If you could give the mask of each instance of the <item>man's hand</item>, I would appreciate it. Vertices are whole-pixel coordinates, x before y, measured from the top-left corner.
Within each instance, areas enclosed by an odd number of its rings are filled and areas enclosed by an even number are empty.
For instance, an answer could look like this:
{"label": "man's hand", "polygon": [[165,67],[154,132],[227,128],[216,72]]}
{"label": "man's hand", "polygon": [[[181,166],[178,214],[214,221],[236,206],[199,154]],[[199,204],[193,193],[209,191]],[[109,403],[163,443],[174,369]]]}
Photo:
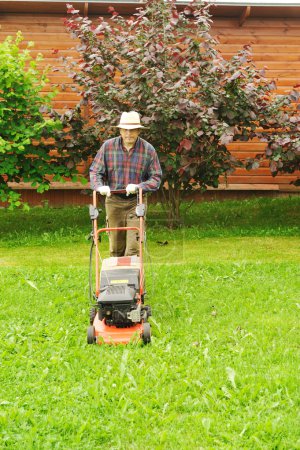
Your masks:
{"label": "man's hand", "polygon": [[134,184],[128,184],[126,188],[126,195],[137,193],[136,192],[138,188],[138,185]]}
{"label": "man's hand", "polygon": [[108,186],[100,186],[102,187],[98,187],[97,190],[100,194],[105,196],[109,197],[111,196],[110,187]]}

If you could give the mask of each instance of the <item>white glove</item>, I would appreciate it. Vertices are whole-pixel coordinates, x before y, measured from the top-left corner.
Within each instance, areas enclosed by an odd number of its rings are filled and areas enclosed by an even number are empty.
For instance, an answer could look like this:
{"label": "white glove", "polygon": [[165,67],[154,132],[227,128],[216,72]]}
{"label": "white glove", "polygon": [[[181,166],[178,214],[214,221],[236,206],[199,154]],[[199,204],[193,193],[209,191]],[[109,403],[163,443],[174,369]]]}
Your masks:
{"label": "white glove", "polygon": [[126,195],[137,193],[136,192],[138,188],[138,185],[134,184],[128,184],[126,187]]}
{"label": "white glove", "polygon": [[100,194],[105,196],[109,197],[111,196],[110,187],[108,186],[100,186],[102,187],[98,187],[97,190]]}

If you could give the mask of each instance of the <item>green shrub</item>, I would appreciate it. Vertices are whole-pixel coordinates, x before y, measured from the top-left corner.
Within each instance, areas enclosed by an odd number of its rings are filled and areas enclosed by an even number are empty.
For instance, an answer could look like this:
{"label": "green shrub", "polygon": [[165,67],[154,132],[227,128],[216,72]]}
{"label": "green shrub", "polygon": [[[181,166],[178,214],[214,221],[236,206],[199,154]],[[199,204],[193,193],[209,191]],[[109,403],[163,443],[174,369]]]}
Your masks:
{"label": "green shrub", "polygon": [[47,117],[51,100],[56,92],[40,93],[47,82],[46,71],[41,72],[38,68],[38,64],[42,59],[42,55],[32,58],[29,50],[34,44],[30,41],[25,49],[19,48],[24,38],[19,31],[14,39],[10,35],[0,45],[0,90],[1,94],[0,113],[0,201],[7,202],[12,206],[17,206],[21,204],[20,195],[12,190],[10,186],[10,182],[30,182],[40,193],[49,188],[49,176],[53,176],[58,182],[64,176],[70,176],[70,169],[67,164],[68,156],[59,155],[55,157],[50,153],[54,146],[47,144],[44,138],[52,137],[54,130],[62,126],[60,122]]}

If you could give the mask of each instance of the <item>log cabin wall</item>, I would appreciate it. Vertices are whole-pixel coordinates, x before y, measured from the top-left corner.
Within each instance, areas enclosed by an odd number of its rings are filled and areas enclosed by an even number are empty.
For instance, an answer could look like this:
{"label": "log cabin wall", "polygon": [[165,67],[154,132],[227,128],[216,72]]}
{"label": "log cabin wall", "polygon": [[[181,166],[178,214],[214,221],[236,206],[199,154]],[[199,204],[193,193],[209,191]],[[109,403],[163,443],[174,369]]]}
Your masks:
{"label": "log cabin wall", "polygon": [[[300,81],[300,7],[271,7],[213,6],[212,11],[213,17],[212,34],[219,39],[219,49],[225,58],[230,58],[246,44],[252,44],[254,60],[259,68],[267,67],[267,77],[276,81],[279,93],[286,93]],[[24,37],[24,46],[29,40],[34,42],[32,56],[42,52],[44,59],[40,66],[50,66],[48,91],[54,85],[63,83],[66,90],[57,94],[52,107],[61,112],[76,105],[80,98],[72,89],[72,80],[54,69],[61,67],[60,56],[76,56],[76,43],[65,30],[63,20],[66,15],[66,7],[64,2],[40,2],[0,1],[0,40],[9,35],[14,36],[19,29]],[[289,183],[296,179],[296,175],[279,175],[273,179],[267,166],[249,172],[240,168],[226,180],[221,180],[220,186],[217,190],[211,189],[205,194],[196,198],[238,198],[253,195],[280,195],[299,194],[300,190]],[[22,190],[24,200],[32,204],[47,202],[52,205],[77,204],[84,204],[90,201],[87,189],[78,183],[53,184],[50,191],[42,195],[38,194],[26,184],[20,184],[14,188]],[[255,155],[264,150],[264,144],[257,142],[232,143],[229,148],[234,155],[244,158]],[[106,14],[109,3],[95,2],[72,2],[75,7],[91,18]],[[127,14],[134,12],[136,4],[111,2],[120,13]],[[88,168],[85,164],[79,168],[83,174]]]}

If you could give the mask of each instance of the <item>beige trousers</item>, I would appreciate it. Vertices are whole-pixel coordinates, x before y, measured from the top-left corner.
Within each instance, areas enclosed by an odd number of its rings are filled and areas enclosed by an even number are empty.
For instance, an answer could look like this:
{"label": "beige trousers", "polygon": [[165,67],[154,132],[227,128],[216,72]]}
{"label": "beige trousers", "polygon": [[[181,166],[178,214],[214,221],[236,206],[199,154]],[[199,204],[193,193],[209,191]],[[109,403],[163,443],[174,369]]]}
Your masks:
{"label": "beige trousers", "polygon": [[[116,195],[112,195],[111,197],[106,197],[105,203],[106,213],[106,218],[108,227],[139,227],[139,217],[138,219],[135,212],[137,204],[137,200],[136,196],[127,199],[121,198]],[[119,256],[128,256],[139,255],[139,245],[138,232],[133,230],[128,231],[114,231],[110,232],[109,243],[110,241],[110,256],[114,257]]]}

